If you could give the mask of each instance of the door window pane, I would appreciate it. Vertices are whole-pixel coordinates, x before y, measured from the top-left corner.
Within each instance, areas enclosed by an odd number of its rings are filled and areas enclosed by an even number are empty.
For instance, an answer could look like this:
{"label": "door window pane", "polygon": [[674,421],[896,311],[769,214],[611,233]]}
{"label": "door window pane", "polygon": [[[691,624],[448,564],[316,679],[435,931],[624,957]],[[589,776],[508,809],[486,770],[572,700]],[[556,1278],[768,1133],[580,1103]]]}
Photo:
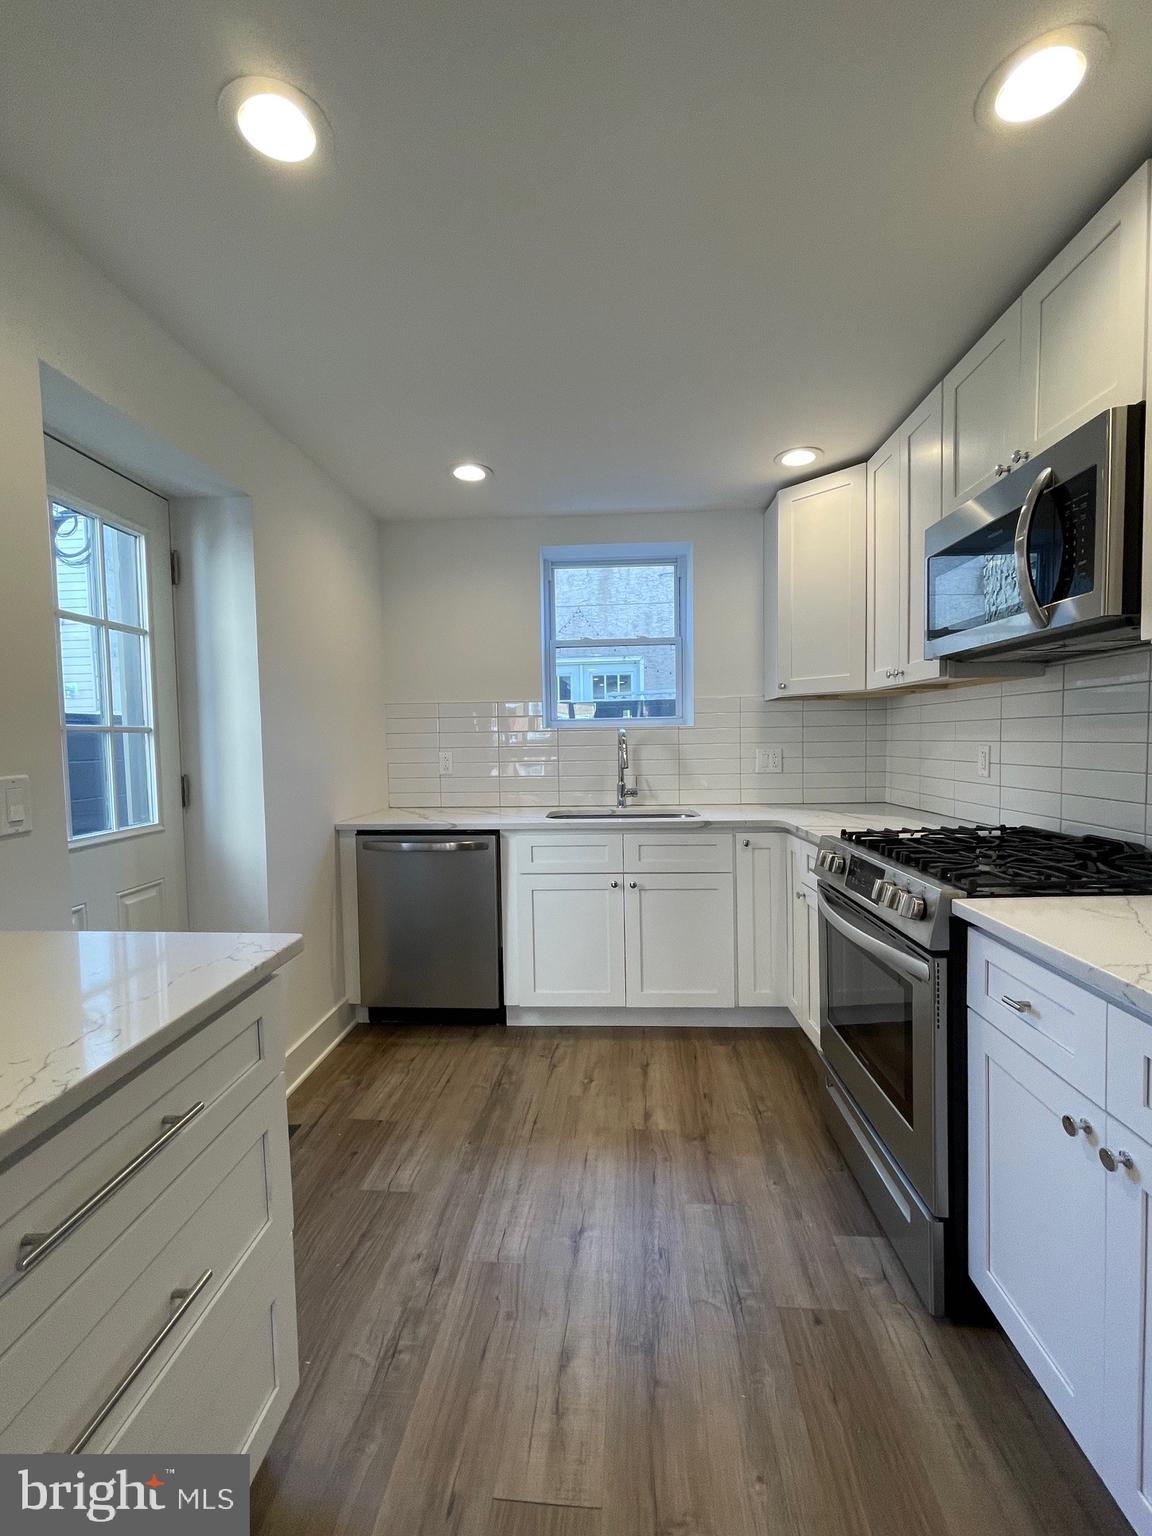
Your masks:
{"label": "door window pane", "polygon": [[98,525],[94,518],[54,503],[50,506],[57,601],[58,608],[67,612],[95,617],[101,615],[99,568]]}
{"label": "door window pane", "polygon": [[143,636],[111,630],[109,634],[111,675],[112,725],[143,727],[149,724],[149,706],[146,650]]}
{"label": "door window pane", "polygon": [[75,839],[114,830],[109,753],[110,738],[106,732],[68,729],[66,733],[67,775],[69,798],[70,836]]}
{"label": "door window pane", "polygon": [[65,718],[68,723],[99,724],[105,721],[104,704],[105,700],[103,630],[97,625],[62,619],[59,623],[60,657]]}
{"label": "door window pane", "polygon": [[113,738],[118,823],[122,828],[152,825],[157,819],[153,796],[154,775],[152,770],[150,733],[117,733]]}
{"label": "door window pane", "polygon": [[105,580],[107,595],[107,617],[111,621],[138,628],[143,625],[142,584],[142,568],[139,553],[141,542],[139,536],[106,524],[103,529],[103,541]]}

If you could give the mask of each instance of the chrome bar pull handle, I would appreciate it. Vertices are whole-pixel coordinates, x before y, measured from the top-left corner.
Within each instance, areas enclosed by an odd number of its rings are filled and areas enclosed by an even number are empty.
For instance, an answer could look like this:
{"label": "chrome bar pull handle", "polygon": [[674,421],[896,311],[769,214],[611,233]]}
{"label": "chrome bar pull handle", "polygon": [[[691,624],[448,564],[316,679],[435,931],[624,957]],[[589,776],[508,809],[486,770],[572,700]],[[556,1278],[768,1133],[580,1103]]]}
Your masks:
{"label": "chrome bar pull handle", "polygon": [[68,1455],[80,1454],[173,1331],[177,1328],[200,1294],[212,1279],[213,1271],[208,1268],[191,1287],[176,1289],[170,1293],[170,1303],[174,1309],[165,1323],[136,1358],[124,1376],[108,1395],[77,1437],[68,1448]]}
{"label": "chrome bar pull handle", "polygon": [[1006,995],[1001,995],[1000,1002],[1018,1014],[1023,1014],[1031,1011],[1032,1007],[1030,1001],[1026,1000],[1014,999]]}
{"label": "chrome bar pull handle", "polygon": [[199,1101],[181,1115],[163,1117],[161,1123],[165,1128],[159,1136],[48,1233],[26,1233],[20,1241],[21,1256],[14,1267],[17,1273],[26,1274],[40,1263],[182,1132],[206,1107],[204,1101]]}

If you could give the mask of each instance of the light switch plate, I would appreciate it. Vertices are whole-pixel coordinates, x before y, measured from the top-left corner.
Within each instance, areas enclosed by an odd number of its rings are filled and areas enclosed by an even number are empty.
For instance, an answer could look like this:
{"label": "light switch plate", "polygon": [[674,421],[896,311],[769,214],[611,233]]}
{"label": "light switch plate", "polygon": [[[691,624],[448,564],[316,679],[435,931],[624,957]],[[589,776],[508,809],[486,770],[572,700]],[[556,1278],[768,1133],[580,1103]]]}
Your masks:
{"label": "light switch plate", "polygon": [[991,745],[982,745],[978,747],[977,776],[982,779],[989,779],[991,775]]}
{"label": "light switch plate", "polygon": [[23,834],[31,831],[31,809],[30,782],[28,776],[2,776],[0,780],[0,838]]}
{"label": "light switch plate", "polygon": [[443,750],[439,752],[439,774],[442,776],[450,776],[453,772],[453,756],[451,750]]}
{"label": "light switch plate", "polygon": [[755,772],[760,773],[783,773],[783,755],[782,748],[776,747],[770,748],[760,747],[755,750]]}

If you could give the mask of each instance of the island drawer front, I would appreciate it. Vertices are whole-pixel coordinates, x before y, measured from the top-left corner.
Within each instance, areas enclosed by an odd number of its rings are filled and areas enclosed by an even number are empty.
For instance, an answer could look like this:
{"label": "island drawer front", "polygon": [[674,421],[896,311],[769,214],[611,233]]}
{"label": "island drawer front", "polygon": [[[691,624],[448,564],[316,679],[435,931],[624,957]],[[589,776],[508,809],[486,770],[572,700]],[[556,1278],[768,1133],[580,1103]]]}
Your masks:
{"label": "island drawer front", "polygon": [[1122,1122],[1147,1141],[1152,1142],[1152,1023],[1109,1004],[1108,1014],[1107,1109],[1110,1116]]}
{"label": "island drawer front", "polygon": [[734,839],[732,833],[708,834],[692,831],[671,832],[662,829],[658,831],[629,832],[624,835],[624,869],[629,873],[728,873],[734,869]]}
{"label": "island drawer front", "polygon": [[1062,1078],[1102,1106],[1105,1102],[1106,1076],[1106,1001],[982,933],[970,929],[968,955],[968,1006]]}
{"label": "island drawer front", "polygon": [[270,1084],[128,1230],[104,1252],[57,1302],[8,1343],[0,1359],[0,1451],[65,1450],[134,1361],[173,1314],[173,1292],[192,1287],[210,1269],[211,1277],[145,1370],[124,1395],[124,1411],[138,1401],[237,1266],[257,1249],[274,1247],[291,1233],[291,1195],[283,1077]]}
{"label": "island drawer front", "polygon": [[620,873],[623,868],[623,835],[619,832],[576,832],[561,831],[525,834],[512,840],[516,872],[520,874],[579,873]]}
{"label": "island drawer front", "polygon": [[91,1450],[121,1453],[249,1453],[254,1475],[299,1381],[293,1254],[291,1242],[282,1241],[243,1264],[192,1326],[152,1385],[132,1408],[112,1416],[91,1443]]}
{"label": "island drawer front", "polygon": [[[283,1051],[276,1012],[277,984],[274,978],[204,1027],[11,1166],[0,1176],[0,1350],[16,1325],[9,1312],[15,1307],[25,1328],[30,1321],[27,1308],[43,1311],[140,1215],[238,1113],[283,1072]],[[166,1133],[165,1118],[186,1116],[199,1103],[205,1105],[45,1257],[23,1272],[17,1266],[30,1252],[20,1244],[25,1234],[54,1232],[71,1215],[102,1192]]]}

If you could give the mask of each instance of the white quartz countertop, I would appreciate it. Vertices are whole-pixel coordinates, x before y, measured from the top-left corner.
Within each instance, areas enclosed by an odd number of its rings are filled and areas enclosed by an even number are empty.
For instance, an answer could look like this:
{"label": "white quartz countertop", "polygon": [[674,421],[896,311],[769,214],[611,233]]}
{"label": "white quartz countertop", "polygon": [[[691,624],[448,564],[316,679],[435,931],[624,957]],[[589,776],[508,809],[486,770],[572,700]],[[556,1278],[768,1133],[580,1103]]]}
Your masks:
{"label": "white quartz countertop", "polygon": [[1000,898],[954,902],[954,914],[1095,991],[1146,1014],[1152,1014],[1152,896]]}
{"label": "white quartz countertop", "polygon": [[136,1068],[224,1009],[302,950],[302,937],[294,934],[61,932],[0,932],[0,1164]]}
{"label": "white quartz countertop", "polygon": [[[879,826],[917,828],[959,824],[954,818],[926,815],[922,812],[895,805],[871,802],[842,805],[700,806],[698,818],[687,821],[654,821],[643,823],[649,828],[663,825],[678,832],[693,827],[751,828],[764,831],[781,830],[814,841],[845,828],[860,829]],[[637,817],[569,820],[547,818],[549,807],[526,809],[491,810],[381,809],[337,823],[337,832],[422,830],[429,831],[473,830],[510,832],[546,826],[553,831],[611,827],[625,829]],[[668,808],[653,805],[654,812]]]}

